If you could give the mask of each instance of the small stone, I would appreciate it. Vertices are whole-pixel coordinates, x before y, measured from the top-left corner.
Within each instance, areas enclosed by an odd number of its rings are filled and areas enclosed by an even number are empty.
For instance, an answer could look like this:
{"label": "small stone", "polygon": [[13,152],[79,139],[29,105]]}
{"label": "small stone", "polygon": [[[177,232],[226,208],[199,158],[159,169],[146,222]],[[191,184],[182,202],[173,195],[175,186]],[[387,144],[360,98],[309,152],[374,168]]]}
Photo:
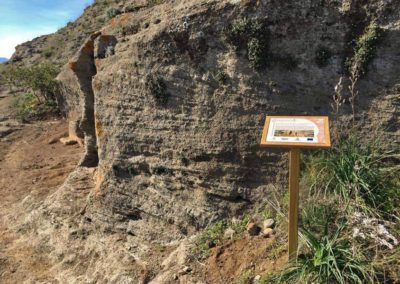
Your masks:
{"label": "small stone", "polygon": [[254,278],[254,281],[257,281],[261,279],[261,276],[260,275],[256,275]]}
{"label": "small stone", "polygon": [[179,272],[180,275],[182,275],[190,273],[192,270],[189,266],[184,266]]}
{"label": "small stone", "polygon": [[54,144],[58,142],[60,140],[56,137],[52,137],[54,138],[49,139],[48,144]]}
{"label": "small stone", "polygon": [[272,219],[266,219],[263,223],[263,227],[264,229],[268,228],[272,228],[274,224],[274,220]]}
{"label": "small stone", "polygon": [[178,280],[178,275],[174,273],[172,277],[174,281],[175,280]]}
{"label": "small stone", "polygon": [[224,238],[227,239],[232,239],[235,233],[235,231],[231,228],[227,228],[224,233]]}
{"label": "small stone", "polygon": [[68,145],[73,145],[79,143],[75,140],[67,137],[65,138],[60,138],[60,142],[65,145],[67,146]]}
{"label": "small stone", "polygon": [[246,229],[249,235],[251,236],[255,236],[259,234],[261,230],[261,228],[256,224],[254,223],[250,223],[248,224]]}
{"label": "small stone", "polygon": [[271,228],[267,228],[263,230],[263,235],[265,238],[269,238],[270,237],[274,234],[274,230]]}

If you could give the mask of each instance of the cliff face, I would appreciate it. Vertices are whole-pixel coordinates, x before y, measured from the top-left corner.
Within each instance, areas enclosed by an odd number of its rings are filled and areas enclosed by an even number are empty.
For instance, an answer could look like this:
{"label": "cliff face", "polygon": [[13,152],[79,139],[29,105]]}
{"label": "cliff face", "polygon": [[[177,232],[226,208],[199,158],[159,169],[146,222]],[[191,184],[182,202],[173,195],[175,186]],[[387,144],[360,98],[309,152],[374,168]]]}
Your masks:
{"label": "cliff face", "polygon": [[[237,215],[268,198],[267,184],[284,177],[286,165],[277,151],[261,151],[259,147],[260,133],[266,114],[330,114],[333,89],[344,69],[343,64],[345,57],[351,55],[350,45],[373,19],[377,19],[385,34],[367,74],[359,83],[360,95],[357,112],[361,118],[369,110],[379,114],[379,121],[385,129],[398,124],[396,105],[398,101],[399,59],[398,49],[400,45],[398,3],[382,2],[364,5],[349,2],[329,1],[316,2],[310,1],[198,1],[173,1],[118,15],[111,22],[89,38],[77,54],[65,67],[59,78],[65,89],[65,109],[70,118],[71,136],[85,140],[86,154],[80,165],[97,167],[96,189],[91,196],[85,215],[107,227],[116,227],[147,239],[154,238],[172,240],[192,232],[212,221],[230,215]],[[364,123],[371,125],[378,121],[373,119]],[[166,228],[160,235],[159,226]]]}

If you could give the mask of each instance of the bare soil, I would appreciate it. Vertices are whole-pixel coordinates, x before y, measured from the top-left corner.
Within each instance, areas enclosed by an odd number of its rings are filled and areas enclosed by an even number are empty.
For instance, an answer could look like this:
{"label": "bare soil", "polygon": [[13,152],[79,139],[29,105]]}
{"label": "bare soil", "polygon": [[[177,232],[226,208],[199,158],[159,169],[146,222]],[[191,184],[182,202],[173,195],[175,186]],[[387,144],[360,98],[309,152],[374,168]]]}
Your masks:
{"label": "bare soil", "polygon": [[254,276],[276,271],[283,267],[287,261],[287,255],[282,251],[278,251],[276,245],[275,237],[267,239],[261,236],[252,237],[248,236],[238,240],[231,241],[221,246],[214,248],[212,254],[206,264],[206,275],[207,283],[253,283]]}
{"label": "bare soil", "polygon": [[30,210],[42,203],[48,195],[54,192],[63,182],[69,173],[75,168],[83,150],[78,145],[66,146],[57,141],[61,137],[66,135],[67,123],[64,119],[54,119],[26,124],[18,123],[14,118],[15,113],[10,106],[13,98],[4,92],[0,92],[0,113],[3,125],[11,125],[9,134],[0,139],[0,283],[21,283],[30,275],[35,274],[37,280],[45,280],[49,267],[46,257],[47,252],[32,246],[28,243],[22,243],[18,241],[20,232],[16,233],[11,229],[14,220],[24,217],[28,212],[21,212],[18,204],[29,198]]}

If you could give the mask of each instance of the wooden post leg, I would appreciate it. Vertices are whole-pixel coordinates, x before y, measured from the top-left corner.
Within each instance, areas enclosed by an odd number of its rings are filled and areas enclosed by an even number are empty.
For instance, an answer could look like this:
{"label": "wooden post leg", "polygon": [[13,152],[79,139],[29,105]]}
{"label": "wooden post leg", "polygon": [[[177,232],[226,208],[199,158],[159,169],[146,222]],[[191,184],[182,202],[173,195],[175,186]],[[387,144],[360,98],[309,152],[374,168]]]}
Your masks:
{"label": "wooden post leg", "polygon": [[289,261],[296,260],[297,256],[298,242],[298,215],[299,193],[299,179],[300,157],[300,150],[297,148],[291,148],[289,156],[289,251]]}

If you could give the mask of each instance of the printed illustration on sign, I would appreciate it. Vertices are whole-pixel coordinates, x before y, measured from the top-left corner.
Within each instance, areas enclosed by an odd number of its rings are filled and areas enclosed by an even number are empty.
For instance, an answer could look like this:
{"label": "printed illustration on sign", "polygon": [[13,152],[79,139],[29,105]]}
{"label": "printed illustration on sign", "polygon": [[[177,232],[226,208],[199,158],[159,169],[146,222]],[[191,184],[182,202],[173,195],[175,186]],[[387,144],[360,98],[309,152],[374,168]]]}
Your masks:
{"label": "printed illustration on sign", "polygon": [[272,142],[291,142],[314,143],[323,142],[323,129],[324,123],[323,119],[315,119],[293,118],[271,118],[269,130],[268,129],[267,141]]}

